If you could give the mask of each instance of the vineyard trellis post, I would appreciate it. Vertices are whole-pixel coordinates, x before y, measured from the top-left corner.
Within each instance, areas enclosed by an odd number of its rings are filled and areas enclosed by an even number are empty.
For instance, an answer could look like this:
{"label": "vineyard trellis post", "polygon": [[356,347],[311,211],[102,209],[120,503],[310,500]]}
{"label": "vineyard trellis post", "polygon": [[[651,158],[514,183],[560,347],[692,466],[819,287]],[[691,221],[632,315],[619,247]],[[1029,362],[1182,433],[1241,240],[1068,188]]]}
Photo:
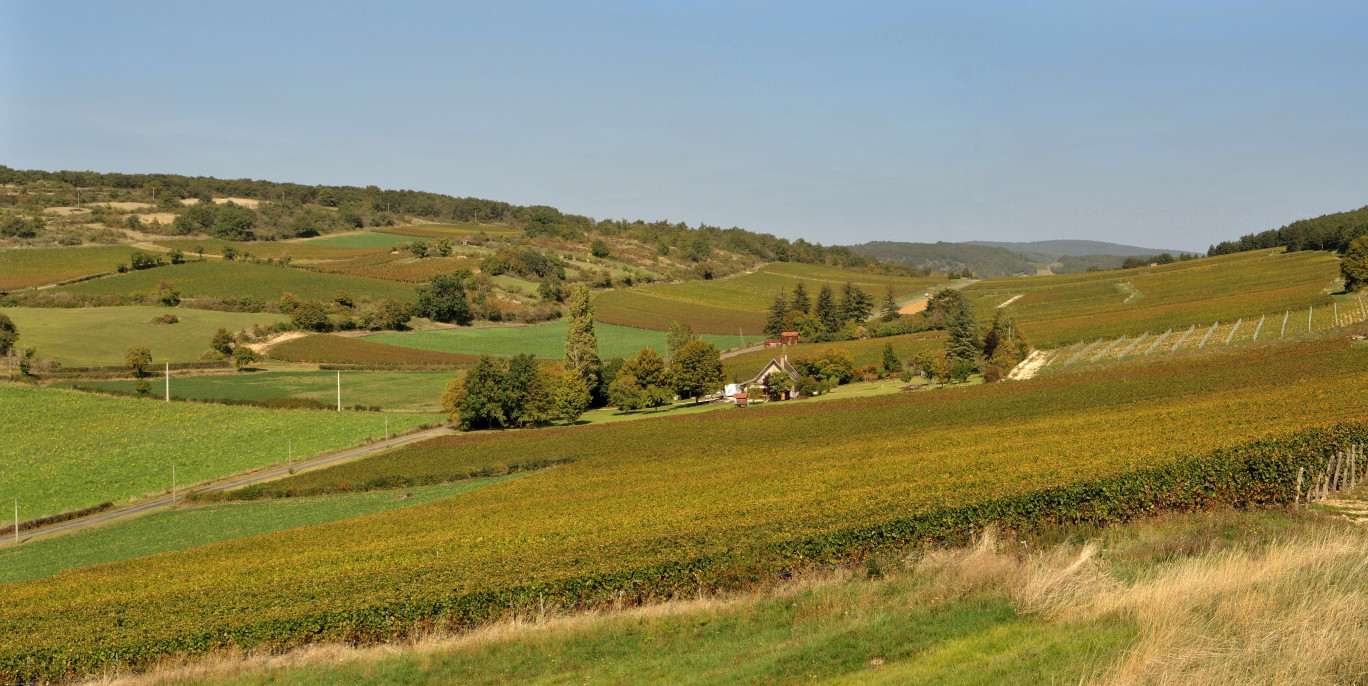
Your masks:
{"label": "vineyard trellis post", "polygon": [[1172,329],[1170,328],[1163,334],[1156,339],[1149,347],[1143,355],[1147,357],[1167,338],[1172,334]]}
{"label": "vineyard trellis post", "polygon": [[1331,302],[1334,309],[1334,326],[1338,327],[1340,324],[1337,300]]}
{"label": "vineyard trellis post", "polygon": [[1284,319],[1282,324],[1282,328],[1280,334],[1280,338],[1285,336],[1286,327],[1288,319],[1290,316],[1290,310],[1286,310]]}
{"label": "vineyard trellis post", "polygon": [[1225,341],[1225,345],[1229,345],[1233,339],[1236,333],[1239,329],[1242,323],[1242,318],[1239,318],[1235,324],[1232,328]]}
{"label": "vineyard trellis post", "polygon": [[1294,509],[1300,508],[1301,504],[1303,482],[1305,471],[1305,467],[1301,467],[1298,474],[1296,490],[1296,498],[1294,502]]}
{"label": "vineyard trellis post", "polygon": [[1363,299],[1361,293],[1357,297],[1361,310],[1361,314],[1365,320],[1368,320],[1368,307],[1365,307]]}
{"label": "vineyard trellis post", "polygon": [[1253,342],[1257,342],[1261,329],[1266,319],[1266,315],[1262,315],[1254,333]]}
{"label": "vineyard trellis post", "polygon": [[1314,305],[1309,306],[1308,313],[1308,333],[1312,333],[1312,324],[1314,309]]}
{"label": "vineyard trellis post", "polygon": [[1211,328],[1209,329],[1200,342],[1198,346],[1198,350],[1203,349],[1208,340],[1218,327],[1220,322],[1215,322]]}

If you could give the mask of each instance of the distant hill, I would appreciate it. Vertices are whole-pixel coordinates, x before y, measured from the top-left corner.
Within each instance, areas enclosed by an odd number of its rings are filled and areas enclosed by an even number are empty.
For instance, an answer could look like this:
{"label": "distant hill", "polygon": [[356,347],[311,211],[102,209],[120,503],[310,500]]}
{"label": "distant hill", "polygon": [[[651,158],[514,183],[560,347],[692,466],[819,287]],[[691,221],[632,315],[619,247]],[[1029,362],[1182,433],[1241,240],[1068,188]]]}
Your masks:
{"label": "distant hill", "polygon": [[920,243],[885,241],[875,241],[848,247],[852,252],[884,261],[894,262],[917,268],[929,268],[939,272],[960,271],[967,268],[979,277],[999,277],[1038,273],[1038,263],[1049,263],[1050,258],[1038,258],[1033,260],[1031,256],[1001,247],[948,242]]}
{"label": "distant hill", "polygon": [[1100,241],[1084,240],[1047,240],[1043,241],[1019,242],[967,241],[962,244],[969,245],[996,247],[1023,253],[1033,253],[1052,258],[1057,258],[1066,255],[1079,257],[1086,256],[1116,256],[1120,257],[1157,255],[1166,252],[1176,257],[1182,253],[1191,251],[1168,249],[1148,248]]}

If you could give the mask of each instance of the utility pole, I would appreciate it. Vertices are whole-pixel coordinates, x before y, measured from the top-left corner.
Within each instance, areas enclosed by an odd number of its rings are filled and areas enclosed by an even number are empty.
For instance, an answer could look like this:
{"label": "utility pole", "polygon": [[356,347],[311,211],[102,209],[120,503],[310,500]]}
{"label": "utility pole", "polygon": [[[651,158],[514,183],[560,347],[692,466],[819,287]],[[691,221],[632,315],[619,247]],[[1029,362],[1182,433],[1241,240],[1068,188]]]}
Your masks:
{"label": "utility pole", "polygon": [[342,412],[341,390],[340,383],[340,370],[338,370],[337,375],[337,411]]}
{"label": "utility pole", "polygon": [[169,382],[169,362],[165,362],[165,401],[170,403]]}
{"label": "utility pole", "polygon": [[388,425],[389,425],[388,419],[388,415],[386,413],[385,418],[385,437],[387,441],[390,436]]}
{"label": "utility pole", "polygon": [[19,544],[19,528],[20,524],[19,515],[18,502],[17,497],[14,500],[14,542],[16,546]]}
{"label": "utility pole", "polygon": [[172,494],[172,504],[174,505],[176,501],[176,489],[177,491],[176,475],[174,463],[173,462],[171,466],[172,468],[173,483]]}
{"label": "utility pole", "polygon": [[292,437],[287,440],[287,463],[292,462]]}

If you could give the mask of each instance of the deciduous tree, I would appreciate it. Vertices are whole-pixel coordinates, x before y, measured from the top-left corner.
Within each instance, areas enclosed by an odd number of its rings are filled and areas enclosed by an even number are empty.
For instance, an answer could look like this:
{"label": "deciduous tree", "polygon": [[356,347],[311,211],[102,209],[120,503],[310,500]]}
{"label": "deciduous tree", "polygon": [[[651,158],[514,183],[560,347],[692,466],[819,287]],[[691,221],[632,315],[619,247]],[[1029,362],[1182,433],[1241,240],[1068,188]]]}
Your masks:
{"label": "deciduous tree", "polygon": [[462,280],[454,275],[444,274],[430,276],[428,284],[418,288],[418,298],[414,310],[416,314],[442,323],[454,323],[464,327],[473,322],[473,315],[467,298]]}
{"label": "deciduous tree", "polygon": [[724,369],[717,349],[710,343],[700,340],[695,340],[685,345],[672,362],[670,369],[670,377],[674,391],[682,397],[691,397],[696,400],[702,396],[719,390],[725,382]]}
{"label": "deciduous tree", "polygon": [[1345,282],[1345,291],[1351,293],[1356,292],[1368,285],[1368,236],[1360,236],[1349,243],[1340,264],[1340,270]]}
{"label": "deciduous tree", "polygon": [[572,291],[567,305],[568,325],[564,365],[566,374],[573,373],[580,377],[586,390],[597,387],[600,365],[597,340],[594,327],[593,311],[588,285],[578,284]]}
{"label": "deciduous tree", "polygon": [[146,375],[148,369],[152,362],[152,355],[149,348],[144,345],[139,346],[133,346],[127,349],[125,355],[125,361],[127,366],[134,372],[135,376],[140,378]]}

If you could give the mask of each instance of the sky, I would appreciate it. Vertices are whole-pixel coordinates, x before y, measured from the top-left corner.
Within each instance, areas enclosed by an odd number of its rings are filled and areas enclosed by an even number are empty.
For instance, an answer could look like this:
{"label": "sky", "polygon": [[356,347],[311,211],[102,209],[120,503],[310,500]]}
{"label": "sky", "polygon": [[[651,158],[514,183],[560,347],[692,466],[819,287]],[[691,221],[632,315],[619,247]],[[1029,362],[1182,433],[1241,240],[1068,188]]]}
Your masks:
{"label": "sky", "polygon": [[413,189],[555,207],[591,217],[699,222],[821,242],[1095,239],[1159,248],[1191,250],[1302,218],[1368,205],[1368,6],[1361,2],[1097,2],[803,3],[689,2],[310,3],[0,2],[0,164],[26,169],[150,172]]}

